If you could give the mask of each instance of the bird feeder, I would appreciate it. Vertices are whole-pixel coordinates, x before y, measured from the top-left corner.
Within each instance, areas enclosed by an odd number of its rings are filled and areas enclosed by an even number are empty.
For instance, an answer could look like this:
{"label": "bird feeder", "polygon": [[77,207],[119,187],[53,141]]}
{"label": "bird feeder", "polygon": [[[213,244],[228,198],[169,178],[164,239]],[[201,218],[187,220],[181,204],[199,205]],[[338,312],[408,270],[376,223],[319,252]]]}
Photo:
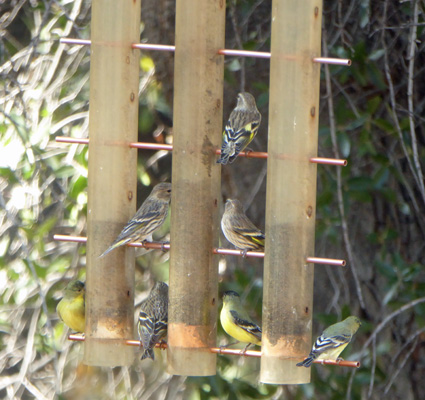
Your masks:
{"label": "bird feeder", "polygon": [[120,2],[119,7],[114,0],[105,1],[93,0],[92,5],[89,126],[90,134],[88,184],[88,230],[86,297],[86,321],[84,363],[91,365],[107,366],[130,365],[133,361],[133,349],[125,344],[125,340],[133,337],[134,291],[134,250],[124,247],[115,250],[103,258],[97,258],[112,242],[125,224],[134,214],[136,209],[137,153],[127,145],[137,140],[138,116],[139,51],[131,49],[131,44],[139,40],[141,0]]}
{"label": "bird feeder", "polygon": [[296,363],[309,353],[311,346],[314,266],[305,260],[314,253],[316,194],[316,164],[308,161],[317,155],[320,65],[313,62],[313,58],[320,56],[322,1],[312,0],[304,2],[293,0],[283,2],[274,0],[272,9],[271,59],[266,212],[266,246],[264,264],[263,322],[263,339],[260,380],[265,383],[284,384],[308,383],[310,379],[310,369],[296,367]]}
{"label": "bird feeder", "polygon": [[171,240],[169,306],[168,333],[168,373],[180,375],[203,376],[216,374],[216,355],[210,352],[210,348],[216,345],[218,274],[218,260],[211,250],[218,242],[218,212],[221,172],[220,167],[216,162],[215,151],[221,144],[224,59],[216,53],[224,44],[225,2],[178,0],[176,14],[176,45],[175,58],[173,122],[174,133],[172,171]]}

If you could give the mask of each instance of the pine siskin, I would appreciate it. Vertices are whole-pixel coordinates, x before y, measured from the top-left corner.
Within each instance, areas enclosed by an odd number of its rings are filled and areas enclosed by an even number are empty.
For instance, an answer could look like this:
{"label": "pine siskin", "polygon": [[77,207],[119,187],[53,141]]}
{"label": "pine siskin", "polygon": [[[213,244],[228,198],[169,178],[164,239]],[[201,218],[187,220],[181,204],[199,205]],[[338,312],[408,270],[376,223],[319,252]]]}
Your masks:
{"label": "pine siskin", "polygon": [[318,337],[310,353],[306,359],[295,365],[299,366],[310,367],[314,360],[337,360],[340,354],[350,342],[361,325],[360,319],[354,316],[350,316],[344,320],[329,327],[323,331],[322,335]]}
{"label": "pine siskin", "polygon": [[141,359],[150,358],[154,361],[154,353],[153,349],[158,342],[167,334],[168,308],[168,285],[163,282],[156,282],[147,299],[142,302],[139,316],[138,327],[139,338],[144,348],[144,351]]}
{"label": "pine siskin", "polygon": [[79,332],[84,332],[85,328],[85,287],[84,283],[78,280],[73,280],[66,286],[63,297],[58,304],[56,310],[59,317],[70,329]]}
{"label": "pine siskin", "polygon": [[262,331],[260,327],[249,318],[248,314],[242,305],[239,294],[233,291],[227,291],[223,293],[223,306],[220,315],[220,319],[222,326],[226,333],[235,339],[239,342],[248,343],[244,350],[245,352],[252,343],[261,346]]}
{"label": "pine siskin", "polygon": [[223,214],[221,221],[221,227],[224,235],[229,242],[239,249],[246,251],[253,250],[264,251],[265,237],[264,233],[255,226],[248,218],[245,214],[241,203],[237,200],[227,199],[225,206],[225,211]]}
{"label": "pine siskin", "polygon": [[231,113],[223,134],[221,153],[221,155],[217,162],[223,164],[232,163],[239,153],[245,149],[247,145],[251,142],[257,133],[261,120],[261,115],[256,106],[255,98],[250,93],[244,92],[238,94],[236,106]]}
{"label": "pine siskin", "polygon": [[142,242],[157,230],[164,222],[167,216],[171,197],[171,184],[164,182],[156,185],[149,196],[143,203],[134,216],[125,226],[114,242],[112,244],[100,257],[104,256],[114,249],[127,243],[137,241]]}

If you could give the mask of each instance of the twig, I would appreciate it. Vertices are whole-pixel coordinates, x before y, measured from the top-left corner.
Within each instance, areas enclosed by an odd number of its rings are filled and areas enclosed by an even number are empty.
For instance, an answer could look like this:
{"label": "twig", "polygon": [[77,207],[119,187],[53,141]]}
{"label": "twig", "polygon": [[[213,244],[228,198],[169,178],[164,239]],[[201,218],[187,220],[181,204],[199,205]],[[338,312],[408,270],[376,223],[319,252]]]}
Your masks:
{"label": "twig", "polygon": [[[343,234],[343,238],[352,273],[353,275],[357,294],[361,308],[364,310],[366,309],[365,303],[357,270],[357,262],[355,261],[349,236],[348,231],[347,223],[345,215],[344,204],[342,190],[342,184],[341,171],[338,167],[336,171],[337,177],[337,196]],[[330,131],[333,147],[334,154],[336,158],[339,158],[339,153],[336,136],[336,124],[335,120],[331,81],[330,75],[329,66],[324,64],[325,74],[326,90],[328,105]],[[326,31],[324,28],[323,33],[323,53],[326,58],[328,55],[328,49],[326,41]]]}
{"label": "twig", "polygon": [[[238,47],[238,48],[243,49],[243,45],[236,18],[236,3],[235,1],[231,1],[230,8],[230,15],[232,23],[233,28],[235,32],[235,40]],[[241,70],[240,71],[240,88],[241,92],[245,91],[245,56],[240,59]]]}
{"label": "twig", "polygon": [[[397,370],[395,372],[391,377],[387,385],[384,390],[384,394],[388,393],[389,390],[402,369],[409,358],[415,349],[417,345],[418,340],[418,336],[425,332],[425,328],[421,328],[423,329],[418,330],[412,335],[411,335],[403,346],[399,353],[396,355],[398,356],[404,348],[406,348],[410,343],[414,341],[414,342],[411,348],[403,359],[402,362],[398,363],[398,366]],[[393,361],[397,358],[397,357],[393,357]],[[397,364],[393,364],[393,365],[397,365]]]}
{"label": "twig", "polygon": [[418,23],[418,1],[415,0],[413,6],[413,24],[411,29],[408,61],[409,59],[408,68],[408,79],[407,96],[408,100],[409,122],[413,156],[414,162],[418,176],[418,181],[420,190],[424,204],[425,204],[425,189],[423,179],[423,175],[419,159],[416,134],[415,129],[414,115],[413,98],[414,68],[417,33],[417,28],[416,24]]}
{"label": "twig", "polygon": [[[392,115],[394,123],[399,139],[404,155],[408,163],[411,172],[416,183],[420,187],[424,185],[419,182],[419,178],[412,163],[410,156],[404,141],[403,135],[398,117],[396,112],[397,108],[396,98],[395,93],[394,86],[389,66],[388,51],[384,35],[384,31],[382,31],[381,40],[383,44],[384,54],[384,69],[386,78],[388,82]],[[384,12],[383,21],[387,20],[386,19],[386,14],[388,5],[388,1],[385,1],[384,6]]]}
{"label": "twig", "polygon": [[[421,303],[425,303],[425,297],[421,297],[410,302],[404,305],[384,318],[384,320],[377,326],[368,339],[364,344],[360,352],[359,357],[359,361],[363,357],[365,352],[367,348],[376,337],[385,327],[391,320],[399,315],[404,312],[412,308]],[[355,371],[353,369],[348,383],[346,396],[346,400],[351,400],[351,391],[352,385],[354,378]]]}

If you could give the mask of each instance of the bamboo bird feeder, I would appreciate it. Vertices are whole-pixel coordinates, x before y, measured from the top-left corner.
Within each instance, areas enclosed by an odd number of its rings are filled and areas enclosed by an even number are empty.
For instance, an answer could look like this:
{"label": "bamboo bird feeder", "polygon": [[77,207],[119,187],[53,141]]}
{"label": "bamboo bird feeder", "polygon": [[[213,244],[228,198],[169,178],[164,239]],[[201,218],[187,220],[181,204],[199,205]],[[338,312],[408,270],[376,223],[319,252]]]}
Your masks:
{"label": "bamboo bird feeder", "polygon": [[[219,229],[220,166],[215,163],[221,142],[224,56],[253,57],[271,59],[268,152],[241,152],[242,157],[268,159],[266,211],[266,252],[246,252],[246,257],[264,257],[263,334],[262,352],[246,351],[245,356],[261,357],[260,380],[265,383],[297,384],[310,382],[310,370],[294,366],[310,351],[313,307],[313,263],[345,266],[345,261],[314,257],[314,238],[317,164],[345,166],[347,161],[317,157],[320,63],[350,66],[351,60],[320,57],[322,1],[318,0],[299,2],[295,0],[272,0],[271,53],[224,49],[225,2],[176,0],[176,46],[138,43],[140,20],[140,0],[121,2],[94,0],[92,10],[92,40],[61,39],[62,43],[92,46],[90,82],[90,139],[57,138],[58,142],[89,144],[90,153],[88,199],[88,238],[56,235],[54,239],[88,243],[86,311],[86,336],[70,335],[71,340],[86,340],[84,362],[93,365],[129,365],[133,359],[132,347],[140,344],[133,339],[134,280],[134,253],[123,246],[101,260],[97,257],[112,241],[135,212],[136,174],[136,148],[173,151],[171,244],[130,242],[129,246],[170,250],[170,295],[167,347],[169,372],[178,375],[204,376],[216,374],[216,354],[242,354],[237,350],[215,348],[217,319],[218,267],[215,254],[243,256],[241,251],[217,248]],[[174,145],[137,143],[138,76],[139,72],[137,49],[175,52],[174,107]],[[318,363],[358,367],[358,362],[323,361]]]}
{"label": "bamboo bird feeder", "polygon": [[131,365],[134,358],[132,349],[126,346],[124,340],[133,337],[134,281],[134,252],[119,249],[106,258],[97,258],[121,231],[122,227],[136,212],[137,154],[124,144],[137,140],[138,113],[139,55],[130,45],[139,38],[141,1],[122,1],[118,7],[114,0],[103,1],[95,0],[92,3],[90,86],[89,130],[90,134],[89,152],[90,156],[88,175],[88,224],[86,312],[86,342],[84,354],[84,362],[89,365],[109,366],[124,365]]}

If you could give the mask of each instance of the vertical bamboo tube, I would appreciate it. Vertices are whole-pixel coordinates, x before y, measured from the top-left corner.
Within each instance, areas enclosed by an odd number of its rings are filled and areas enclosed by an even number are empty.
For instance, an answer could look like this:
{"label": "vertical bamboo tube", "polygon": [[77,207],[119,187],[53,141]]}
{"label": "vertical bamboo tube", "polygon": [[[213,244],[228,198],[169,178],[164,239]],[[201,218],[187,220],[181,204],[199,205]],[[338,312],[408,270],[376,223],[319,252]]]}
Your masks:
{"label": "vertical bamboo tube", "polygon": [[311,340],[313,297],[313,265],[305,262],[306,258],[314,253],[315,210],[316,198],[316,164],[309,163],[309,158],[317,155],[320,65],[312,62],[313,57],[320,56],[322,4],[320,0],[272,0],[272,21],[268,161],[266,212],[266,247],[264,266],[263,329],[261,369],[260,380],[265,383],[280,384],[297,384],[310,382],[310,369],[296,366],[311,350]]}
{"label": "vertical bamboo tube", "polygon": [[127,221],[134,215],[136,208],[137,153],[127,145],[137,140],[138,112],[139,51],[131,49],[131,43],[139,41],[141,0],[125,0],[118,3],[114,0],[92,0],[90,95],[88,200],[87,290],[86,295],[86,322],[84,362],[90,365],[107,366],[130,365],[133,360],[133,349],[125,344],[124,339],[133,339],[134,281],[134,250],[123,247],[115,250],[103,258],[97,258],[111,243],[120,232]]}
{"label": "vertical bamboo tube", "polygon": [[216,345],[218,263],[211,250],[218,244],[218,202],[220,191],[220,167],[216,162],[215,149],[220,147],[222,126],[223,56],[216,54],[224,45],[225,1],[205,0],[177,0],[174,104],[174,131],[172,173],[171,230],[171,252],[168,331],[168,372],[175,375],[204,376],[216,374],[216,355],[209,352],[209,348]]}

